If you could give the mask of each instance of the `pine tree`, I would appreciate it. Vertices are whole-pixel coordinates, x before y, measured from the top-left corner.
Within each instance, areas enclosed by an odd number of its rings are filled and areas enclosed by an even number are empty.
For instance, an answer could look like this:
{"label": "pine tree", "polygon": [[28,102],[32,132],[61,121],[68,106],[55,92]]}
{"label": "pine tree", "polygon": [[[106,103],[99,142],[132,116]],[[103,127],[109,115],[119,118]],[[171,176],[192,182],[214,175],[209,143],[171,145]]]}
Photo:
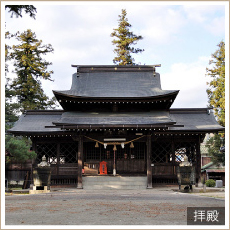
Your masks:
{"label": "pine tree", "polygon": [[211,66],[211,68],[206,68],[207,75],[211,77],[212,79],[211,81],[206,84],[210,87],[207,90],[208,97],[209,101],[209,106],[211,106],[214,108],[215,114],[219,123],[223,126],[225,126],[225,44],[222,40],[218,45],[218,50],[213,54],[212,55],[212,59],[208,62]]}
{"label": "pine tree", "polygon": [[8,136],[6,136],[5,142],[6,142],[5,146],[5,150],[6,152],[11,154],[12,156],[12,158],[6,158],[6,162],[9,163],[12,161],[15,161],[19,163],[23,163],[28,160],[35,159],[37,155],[35,152],[36,151],[30,151],[30,147],[31,143],[30,141],[24,138]]}
{"label": "pine tree", "polygon": [[6,4],[5,9],[8,9],[8,12],[11,13],[11,17],[13,17],[15,15],[17,17],[22,17],[22,11],[24,10],[26,14],[27,14],[31,15],[29,16],[35,19],[35,13],[37,12],[35,7],[32,5],[7,5]]}
{"label": "pine tree", "polygon": [[22,111],[30,109],[42,109],[51,108],[55,103],[52,98],[51,101],[45,94],[42,88],[41,79],[49,80],[52,81],[51,76],[53,72],[47,70],[48,66],[52,64],[51,62],[48,62],[42,58],[42,56],[54,51],[50,44],[46,45],[43,45],[41,40],[37,39],[35,34],[30,30],[28,30],[18,35],[17,36],[17,40],[21,43],[12,47],[13,51],[11,54],[11,58],[14,60],[15,72],[17,76],[12,82],[10,86],[15,92],[17,99],[21,106]]}
{"label": "pine tree", "polygon": [[9,85],[9,80],[10,79],[6,78],[5,91],[5,115],[6,129],[10,128],[11,124],[12,123],[17,121],[18,120],[18,116],[20,109],[20,105],[12,100],[15,95],[15,91],[10,88]]}
{"label": "pine tree", "polygon": [[[20,105],[13,100],[13,99],[15,96],[15,92],[10,86],[10,78],[6,76],[9,71],[9,68],[8,61],[10,61],[11,57],[10,58],[11,47],[6,42],[5,47],[5,77],[6,75],[5,84],[5,122],[6,122],[5,126],[6,130],[10,128],[12,125],[12,123],[18,120],[18,117]],[[11,38],[16,36],[16,34],[11,34],[8,30],[5,34],[5,39],[11,39]]]}
{"label": "pine tree", "polygon": [[137,41],[141,40],[144,38],[142,36],[138,36],[134,34],[128,29],[131,28],[131,25],[126,17],[127,13],[125,9],[122,9],[122,13],[119,17],[118,24],[119,27],[112,32],[110,36],[112,37],[116,37],[117,39],[112,40],[112,44],[116,46],[115,50],[114,48],[114,54],[115,52],[117,56],[113,59],[113,63],[115,64],[124,65],[134,65],[134,58],[132,58],[131,54],[134,53],[140,53],[144,51],[143,49],[142,49],[131,47],[131,45],[136,45]]}
{"label": "pine tree", "polygon": [[[19,103],[15,102],[14,98],[17,92],[11,86],[9,77],[6,76],[9,71],[9,67],[7,62],[11,60],[13,55],[11,54],[12,50],[11,46],[5,43],[5,73],[6,77],[5,90],[5,129],[7,130],[12,127],[13,123],[18,120],[18,118],[21,106]],[[36,157],[36,153],[34,151],[30,151],[31,141],[26,138],[14,137],[10,135],[5,135],[5,149],[6,153],[10,153],[10,155],[14,157],[5,156],[5,163],[9,163],[12,161],[17,161],[22,163],[29,159],[33,159]],[[35,19],[36,8],[31,5],[6,5],[5,7],[6,11],[8,9],[12,18],[15,14],[17,18],[18,17],[22,17],[22,11],[24,10],[26,14]],[[8,31],[5,34],[5,39],[9,39],[17,37],[19,33],[13,34]]]}

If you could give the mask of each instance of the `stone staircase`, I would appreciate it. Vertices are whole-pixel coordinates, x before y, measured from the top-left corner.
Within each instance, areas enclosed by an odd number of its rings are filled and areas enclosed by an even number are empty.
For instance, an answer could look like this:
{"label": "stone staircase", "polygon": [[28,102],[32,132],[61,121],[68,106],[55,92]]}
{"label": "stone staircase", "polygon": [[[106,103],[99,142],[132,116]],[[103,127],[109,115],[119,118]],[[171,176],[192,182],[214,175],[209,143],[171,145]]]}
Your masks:
{"label": "stone staircase", "polygon": [[131,190],[146,189],[147,185],[147,177],[145,176],[111,176],[107,175],[105,176],[83,176],[83,189],[90,190],[100,190],[119,189],[129,189]]}

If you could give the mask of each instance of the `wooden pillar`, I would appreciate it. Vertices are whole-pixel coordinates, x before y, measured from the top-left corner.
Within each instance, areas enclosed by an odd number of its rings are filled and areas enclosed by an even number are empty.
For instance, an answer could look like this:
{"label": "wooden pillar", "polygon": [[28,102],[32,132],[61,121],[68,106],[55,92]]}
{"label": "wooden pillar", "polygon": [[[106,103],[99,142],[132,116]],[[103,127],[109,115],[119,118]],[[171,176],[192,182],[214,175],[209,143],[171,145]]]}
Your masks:
{"label": "wooden pillar", "polygon": [[152,145],[152,140],[151,135],[147,135],[147,189],[153,188],[152,187],[152,170],[151,161]]}
{"label": "wooden pillar", "polygon": [[83,136],[80,135],[78,141],[78,178],[77,187],[78,189],[82,189],[83,188],[82,177],[82,171],[83,155]]}
{"label": "wooden pillar", "polygon": [[[33,159],[32,160],[31,168],[30,177],[30,186],[31,188],[34,184],[33,179],[33,168],[35,165],[35,161],[37,160]],[[32,140],[32,150],[36,152],[37,154],[37,143],[35,139],[34,138],[30,140]]]}
{"label": "wooden pillar", "polygon": [[173,167],[172,165],[173,169],[172,171],[174,176],[175,174],[176,176],[176,172],[175,157],[175,141],[173,136],[171,142],[171,147],[172,159],[172,163]]}
{"label": "wooden pillar", "polygon": [[196,142],[196,185],[194,186],[198,187],[198,183],[202,182],[201,181],[201,158],[200,143],[200,136],[199,136]]}
{"label": "wooden pillar", "polygon": [[57,143],[57,175],[59,175],[60,159],[60,143]]}

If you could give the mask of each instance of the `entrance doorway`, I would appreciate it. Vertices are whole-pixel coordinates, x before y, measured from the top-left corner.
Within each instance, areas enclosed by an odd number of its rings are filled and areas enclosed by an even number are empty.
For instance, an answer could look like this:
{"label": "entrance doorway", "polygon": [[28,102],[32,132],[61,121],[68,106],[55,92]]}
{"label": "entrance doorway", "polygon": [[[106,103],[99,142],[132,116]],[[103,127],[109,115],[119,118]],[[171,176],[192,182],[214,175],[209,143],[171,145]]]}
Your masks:
{"label": "entrance doorway", "polygon": [[98,175],[100,172],[100,162],[105,161],[107,164],[107,171],[108,175],[113,174],[114,164],[114,155],[115,157],[115,166],[117,174],[146,174],[146,142],[135,142],[131,144],[133,145],[127,144],[122,149],[121,145],[116,145],[115,155],[114,152],[114,145],[108,145],[105,149],[103,145],[99,144],[98,147],[95,147],[95,142],[84,142],[84,168],[85,174]]}

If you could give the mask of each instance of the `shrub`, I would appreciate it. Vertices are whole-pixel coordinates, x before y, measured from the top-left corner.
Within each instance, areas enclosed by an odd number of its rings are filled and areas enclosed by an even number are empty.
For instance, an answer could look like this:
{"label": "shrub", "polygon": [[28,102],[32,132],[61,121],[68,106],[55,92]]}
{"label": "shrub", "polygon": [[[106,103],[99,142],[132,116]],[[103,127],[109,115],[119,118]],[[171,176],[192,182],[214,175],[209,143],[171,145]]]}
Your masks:
{"label": "shrub", "polygon": [[216,182],[214,181],[216,180],[210,179],[205,182],[207,183],[205,183],[207,187],[215,187]]}

